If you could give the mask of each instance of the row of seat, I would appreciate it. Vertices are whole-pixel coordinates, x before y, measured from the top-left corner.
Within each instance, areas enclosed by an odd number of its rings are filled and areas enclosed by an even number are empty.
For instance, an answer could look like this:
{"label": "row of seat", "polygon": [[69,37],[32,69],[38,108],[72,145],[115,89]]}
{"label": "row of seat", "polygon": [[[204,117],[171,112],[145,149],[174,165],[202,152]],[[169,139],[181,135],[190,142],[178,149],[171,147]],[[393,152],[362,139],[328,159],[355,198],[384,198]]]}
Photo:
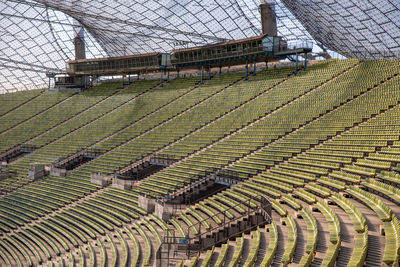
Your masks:
{"label": "row of seat", "polygon": [[[329,265],[333,264],[339,252],[340,246],[340,230],[338,220],[333,211],[327,208],[326,204],[322,202],[318,202],[317,206],[325,211],[326,218],[327,218],[332,222],[331,233],[331,239],[334,243],[329,247],[325,263]],[[357,250],[353,251],[352,257],[350,262],[355,264],[355,266],[359,266],[365,260],[366,252],[366,238],[367,234],[365,232],[360,232],[360,234],[355,235],[355,242],[358,246],[357,245]],[[314,183],[314,187],[308,187],[308,189],[316,193],[315,188],[322,189],[321,187]],[[326,165],[327,168],[332,167],[331,171],[336,168],[337,165]],[[320,172],[323,174],[328,174],[328,172],[322,171],[325,168],[321,168]],[[342,159],[334,159],[343,164]],[[328,191],[326,196],[330,196],[332,194]],[[325,156],[325,159],[332,160],[332,158],[326,158],[329,156]],[[347,158],[344,163],[350,163]],[[352,156],[350,152],[345,156]],[[366,223],[359,222],[360,226]],[[338,167],[340,168],[345,167],[340,165]],[[358,220],[363,220],[359,216]],[[383,144],[381,143],[376,143],[376,145]],[[367,227],[364,226],[364,231]],[[324,164],[324,161],[320,162]],[[370,174],[367,171],[366,174]],[[387,240],[391,240],[388,237]],[[316,173],[320,176],[321,174]],[[390,106],[389,104],[386,108]],[[321,191],[326,191],[325,189]],[[316,169],[313,170],[316,171]]]}
{"label": "row of seat", "polygon": [[[260,72],[255,76],[251,76],[246,83],[237,84],[238,90],[231,98],[230,96],[229,101],[239,103],[243,106],[242,107],[223,117],[217,122],[212,124],[204,130],[196,133],[190,136],[178,144],[164,151],[160,156],[167,155],[173,155],[178,159],[186,156],[195,150],[199,150],[223,137],[228,133],[234,131],[250,122],[252,118],[256,118],[263,115],[268,110],[264,109],[260,109],[259,106],[265,104],[269,99],[274,98],[279,89],[273,87],[286,80],[288,76],[293,72],[293,68],[286,68],[284,69]],[[251,98],[245,97],[250,94]],[[244,98],[246,102],[243,101]]]}
{"label": "row of seat", "polygon": [[[141,127],[147,127],[152,124],[154,125],[158,122],[166,121],[172,118],[186,110],[198,106],[198,104],[208,99],[212,96],[221,92],[226,87],[233,83],[242,77],[243,73],[238,73],[228,76],[224,75],[218,76],[209,81],[202,86],[197,88],[182,96],[179,100],[172,103],[161,110],[153,114],[145,120],[141,122]],[[137,127],[129,127],[117,135],[97,145],[96,148],[104,150],[107,150],[125,142],[141,133],[143,130]],[[182,83],[177,85],[169,84],[174,91],[188,83]]]}
{"label": "row of seat", "polygon": [[[56,127],[83,112],[116,92],[115,90],[118,85],[114,83],[106,83],[96,86],[82,93],[73,95],[66,100],[42,112],[34,117],[30,120],[17,126],[6,133],[0,135],[0,142],[2,145],[0,152],[19,144],[23,143],[34,137],[43,133],[52,128]],[[53,92],[47,92],[47,94],[56,94]]]}
{"label": "row of seat", "polygon": [[[98,226],[102,223],[102,226],[106,228],[107,224],[104,219],[101,219],[100,217],[92,215],[96,222],[91,221],[87,221],[86,216],[85,219],[81,218],[75,214],[75,218],[79,218],[80,221],[86,221],[91,228],[92,226],[93,230],[95,230],[100,233],[104,231],[100,230],[99,230]],[[75,231],[75,236],[77,232],[78,234],[81,238],[82,239],[78,242],[87,242],[87,239],[83,238],[83,234],[85,231],[85,233],[90,235],[90,231],[88,227],[86,227],[81,223],[79,229],[73,227],[73,226],[69,225],[69,229],[73,229],[77,231]],[[58,219],[54,221],[58,223],[58,225],[62,225],[64,229],[68,229],[67,223],[73,223],[74,221],[64,215],[60,216],[57,217],[61,217]],[[68,216],[77,212],[80,211],[80,207],[75,208],[70,210],[72,211],[68,211]],[[60,226],[53,226],[54,228],[52,229],[56,229],[60,231],[60,235],[62,233],[63,236],[68,236],[68,234],[63,231],[60,230]],[[120,226],[116,220],[110,219],[115,223],[117,223],[117,226]],[[80,216],[84,216],[84,214],[80,212]],[[70,241],[73,243],[77,242],[76,240],[74,241]],[[62,220],[64,221],[59,221]],[[83,230],[78,230],[81,229]]]}
{"label": "row of seat", "polygon": [[[241,157],[276,138],[290,130],[298,124],[294,123],[283,124],[282,127],[276,125],[281,119],[298,107],[297,101],[278,112],[268,114],[268,110],[273,110],[280,106],[284,105],[286,101],[292,101],[302,94],[313,89],[317,85],[313,81],[311,84],[305,83],[303,87],[297,87],[299,91],[286,91],[286,96],[281,93],[288,84],[296,84],[309,75],[313,77],[315,75],[314,69],[318,70],[318,64],[314,68],[310,68],[304,76],[299,76],[291,78],[286,82],[275,88],[277,97],[276,102],[269,101],[264,104],[267,117],[241,132],[214,145],[204,152],[197,155],[178,164],[175,164],[173,169],[160,172],[146,180],[149,182],[154,182],[154,186],[151,187],[154,191],[166,178],[174,181],[186,183],[192,175],[196,179],[196,172],[201,175],[200,169],[205,170],[211,168],[219,168]],[[166,194],[170,191],[174,191],[174,186],[167,185],[168,189],[162,189],[158,194]],[[253,140],[259,136],[265,139],[256,144],[252,142],[247,143],[245,140]],[[339,70],[335,70],[338,72],[353,65],[356,62],[348,62]],[[332,69],[327,70],[328,73],[338,68],[339,64],[332,63]],[[304,108],[310,104],[305,101],[300,105]],[[268,129],[268,133],[275,136],[265,136],[264,133]],[[145,192],[151,193],[146,188],[142,187]],[[321,73],[321,79],[327,73]],[[190,169],[194,170],[194,174],[190,174]],[[311,101],[313,94],[308,95]],[[305,120],[307,118],[300,117],[300,119]],[[315,80],[320,83],[321,81],[317,79]],[[212,162],[208,159],[214,159]],[[232,170],[236,171],[233,167]]]}
{"label": "row of seat", "polygon": [[[53,142],[58,139],[70,133],[79,129],[85,125],[92,123],[103,118],[107,118],[111,112],[119,112],[124,113],[131,108],[130,104],[136,99],[140,99],[143,95],[153,93],[152,89],[158,85],[158,81],[137,81],[131,85],[119,90],[97,105],[92,108],[85,111],[72,118],[61,125],[53,128],[30,141],[28,143],[37,147],[41,147]],[[108,91],[112,88],[107,88]]]}
{"label": "row of seat", "polygon": [[28,102],[9,113],[3,115],[0,119],[1,124],[0,128],[0,132],[3,132],[43,112],[50,108],[55,106],[73,96],[75,93],[51,93],[50,92],[41,94],[37,97]]}
{"label": "row of seat", "polygon": [[43,90],[30,90],[26,91],[23,91],[10,93],[2,94],[0,96],[0,100],[2,104],[0,108],[0,116],[2,116],[8,113],[25,104],[29,103],[29,102],[43,93]]}
{"label": "row of seat", "polygon": [[[28,163],[33,161],[47,164],[74,153],[103,139],[107,136],[139,120],[148,114],[157,110],[186,92],[191,89],[190,84],[197,81],[194,79],[189,79],[187,84],[180,90],[174,91],[159,87],[149,91],[149,89],[156,85],[159,81],[141,81],[115,95],[95,109],[100,113],[87,112],[84,117],[79,116],[75,119],[71,121],[71,129],[65,126],[56,128],[38,139],[33,140],[30,144],[37,146],[46,146],[23,158],[25,159],[10,168],[18,173],[17,177],[23,182],[27,172]],[[146,109],[142,108],[133,113],[133,109],[137,108],[138,103],[143,103],[142,101],[150,102],[155,105],[147,105]],[[90,116],[90,121],[101,115],[101,119],[91,122],[85,127],[80,128],[82,120],[87,123],[86,117]],[[76,129],[77,126],[79,129],[58,140],[58,138],[66,134],[72,129]],[[159,95],[158,103],[151,99]],[[109,112],[110,105],[115,112]],[[9,179],[9,184],[13,182],[14,179]],[[97,116],[93,117],[89,114],[94,114]],[[103,111],[108,112],[103,115]],[[161,97],[162,93],[166,96]],[[51,142],[48,146],[45,144]],[[176,83],[180,83],[179,79]]]}
{"label": "row of seat", "polygon": [[[338,146],[331,146],[327,149],[323,149],[329,142],[334,142],[335,138],[325,144],[318,146],[318,149],[311,149],[300,141],[305,134],[311,132],[305,127],[293,134],[287,135],[292,140],[275,147],[280,153],[287,151],[290,148],[298,152],[293,153],[305,152],[305,155],[322,155],[322,157],[310,158],[305,157],[301,161],[297,160],[289,160],[288,164],[280,164],[278,168],[273,168],[269,171],[264,172],[262,174],[273,173],[273,170],[277,170],[276,175],[268,176],[264,184],[268,184],[272,188],[262,187],[263,175],[259,175],[258,181],[255,179],[229,190],[214,198],[210,198],[201,203],[197,204],[194,208],[196,212],[191,211],[180,217],[174,219],[167,227],[172,228],[184,235],[193,235],[197,229],[187,231],[187,229],[208,214],[215,214],[223,211],[232,203],[248,199],[263,193],[267,194],[271,199],[280,198],[283,194],[286,203],[291,203],[290,206],[299,210],[299,202],[291,196],[284,195],[287,193],[292,193],[321,210],[328,223],[330,231],[330,244],[327,251],[324,256],[324,263],[329,266],[334,262],[340,250],[340,246],[341,234],[337,217],[332,209],[320,199],[335,196],[329,189],[325,188],[323,183],[319,183],[320,176],[325,176],[332,180],[336,178],[329,175],[334,171],[347,172],[347,170],[357,171],[361,182],[369,182],[365,178],[371,173],[382,173],[383,177],[390,177],[393,172],[393,166],[391,166],[389,171],[381,172],[377,165],[371,166],[366,169],[353,168],[353,163],[357,162],[358,158],[368,157],[368,152],[362,151],[361,157],[358,153],[361,151],[349,151],[352,153],[348,153],[341,147],[351,147],[351,142],[343,142],[344,134],[338,139],[342,143]],[[120,229],[126,224],[133,225],[131,221],[145,215],[145,213],[139,215],[140,211],[137,206],[137,192],[127,192],[114,189],[108,189],[93,196],[72,208],[67,209],[66,211],[51,217],[50,222],[46,224],[41,222],[27,230],[22,231],[27,235],[17,232],[9,235],[18,239],[24,237],[34,241],[34,247],[42,247],[38,255],[48,253],[51,259],[57,259],[58,251],[61,254],[69,248],[75,251],[74,244],[78,243],[78,248],[88,246],[84,243],[89,243],[94,241],[93,237]],[[12,207],[9,211],[10,214],[16,210],[16,205],[25,205],[23,209],[26,214],[22,212],[16,212],[14,218],[22,218],[23,215],[29,215],[35,218],[52,210],[60,205],[64,205],[76,197],[77,194],[86,194],[91,192],[96,187],[89,184],[87,180],[87,174],[83,174],[75,179],[77,183],[66,190],[67,193],[64,198],[57,199],[56,196],[62,193],[62,186],[70,183],[72,177],[64,178],[59,178],[53,177],[31,184],[36,186],[42,184],[45,189],[45,182],[53,184],[47,188],[53,189],[53,187],[58,189],[52,194],[50,191],[50,196],[45,203],[39,202],[40,194],[40,189],[37,194],[32,196],[33,203],[28,203],[24,201],[27,196],[34,192],[28,187],[23,190],[19,190],[14,194],[2,199],[11,199],[5,206],[4,204],[4,209]],[[154,254],[154,248],[159,241],[153,227],[161,228],[159,219],[154,220],[142,220],[144,227],[140,226],[135,228],[137,238],[143,241],[144,246],[140,248],[143,253],[139,256],[140,260],[143,264],[153,260],[147,255]],[[295,230],[294,218],[291,213],[283,205],[276,201],[272,201],[273,207],[281,216],[285,217],[286,228],[291,238],[282,251],[286,256],[282,259],[286,262],[293,261],[293,253],[299,244],[294,233],[300,229]],[[398,236],[396,220],[398,218],[392,214],[392,220],[383,223],[387,224],[385,231],[393,234],[385,238],[387,245],[385,248],[385,255],[393,254],[392,259],[388,258],[385,262],[395,261],[397,256],[398,242],[396,241]],[[121,261],[125,262],[127,251],[126,247],[123,242],[117,243],[119,239],[116,233],[116,237],[110,237],[112,241],[108,241],[104,258],[111,255],[110,262],[113,265],[117,258]],[[396,107],[389,111],[372,119],[365,123],[361,123],[360,117],[351,118],[348,123],[359,120],[360,124],[359,127],[355,128],[355,136],[352,135],[352,131],[348,131],[348,137],[358,136],[364,130],[368,131],[371,127],[363,127],[363,125],[379,125],[381,120],[385,121],[385,117],[389,122],[391,117],[396,117]],[[363,257],[352,257],[352,262],[362,263],[366,245],[365,239],[368,229],[364,227],[364,231],[355,236],[355,243],[364,245],[359,246],[360,250],[353,250],[353,255],[357,253]],[[227,142],[227,147],[219,147],[217,151],[228,151],[222,154],[209,154],[202,162],[206,163],[210,157],[223,161],[228,158],[229,148],[235,153],[235,149],[231,146],[236,142]],[[199,164],[199,161],[193,161],[178,172],[184,174],[186,170],[194,174],[204,170],[203,163]],[[342,129],[343,125],[339,127],[327,127],[327,131],[321,131],[318,137],[314,137],[304,142],[314,142],[311,140],[325,140],[329,134],[336,135],[337,129]],[[309,239],[315,242],[315,227],[313,227],[312,219],[309,219],[310,231],[306,234],[314,237]],[[242,209],[238,207],[235,211],[225,211],[226,216],[233,218],[239,214]],[[290,180],[274,179],[285,174],[296,179],[301,179],[302,183],[294,183],[294,181],[300,182],[300,180]],[[43,230],[41,233],[38,229],[45,224],[49,229],[57,234],[52,236]],[[236,262],[240,255],[247,254],[246,260],[252,258],[241,249],[242,254],[238,252],[229,262]],[[279,239],[279,234],[275,234],[275,239],[271,233],[271,251],[277,248],[273,240]],[[391,146],[391,141],[384,143],[375,143],[376,147],[371,145],[371,147],[375,148],[383,145],[387,147],[389,152]],[[6,256],[0,256],[5,261],[3,257],[8,257],[7,254],[12,256],[14,248],[5,249]],[[241,142],[252,138],[252,135],[246,135],[244,134],[239,137]],[[217,218],[209,219],[209,223],[217,224],[221,223]],[[325,124],[318,124],[320,127],[332,122],[335,116],[330,119],[326,119]],[[203,259],[200,257],[193,258],[193,265]],[[358,191],[363,189],[359,189],[351,188],[360,193],[359,196],[371,195]],[[272,224],[268,229],[274,233],[278,233]],[[22,249],[14,252],[21,253],[22,257],[15,255],[18,258],[24,259]],[[304,263],[309,262],[309,257],[310,253],[307,253]],[[264,128],[260,128],[252,133],[261,133]],[[332,158],[331,151],[336,151],[336,158]],[[273,260],[271,253],[267,253],[269,257],[265,260]],[[268,162],[268,157],[259,157],[261,163],[263,158]],[[296,149],[291,148],[292,144],[298,145]],[[250,206],[258,204],[253,202],[248,202]],[[245,155],[242,152],[238,152],[237,156]],[[368,118],[370,113],[365,112],[365,117]],[[277,159],[277,163],[285,159],[283,156],[282,159]],[[120,246],[121,250],[117,250],[115,246]],[[35,261],[39,257],[30,257]],[[34,255],[26,248],[27,253]],[[79,264],[81,261],[82,256],[79,256]],[[267,146],[264,152],[269,152]],[[318,167],[317,165],[318,161],[322,164]],[[245,168],[245,166],[241,166],[238,170]],[[150,240],[146,241],[145,234]],[[248,147],[255,147],[251,143]],[[66,247],[61,244],[65,241]],[[9,224],[14,222],[11,218]],[[355,210],[350,204],[350,209]],[[374,90],[370,90],[365,96]],[[361,99],[361,95],[355,99]],[[228,247],[224,246],[226,252]],[[343,188],[337,191],[344,191]],[[383,124],[381,128],[386,128]],[[387,127],[391,128],[393,126],[389,125]],[[316,151],[318,153],[308,153]],[[351,157],[351,162],[347,161]],[[131,213],[133,209],[136,213]],[[321,120],[328,117],[324,116]],[[144,231],[141,233],[140,228]],[[313,245],[311,245],[311,252]]]}

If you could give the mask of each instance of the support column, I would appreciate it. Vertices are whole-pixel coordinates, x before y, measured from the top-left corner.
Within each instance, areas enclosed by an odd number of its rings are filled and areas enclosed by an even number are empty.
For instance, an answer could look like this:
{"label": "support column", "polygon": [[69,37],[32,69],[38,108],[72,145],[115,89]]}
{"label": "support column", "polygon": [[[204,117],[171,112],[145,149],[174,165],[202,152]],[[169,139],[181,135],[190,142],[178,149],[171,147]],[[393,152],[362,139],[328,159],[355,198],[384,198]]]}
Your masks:
{"label": "support column", "polygon": [[246,74],[245,79],[247,82],[248,78],[248,60],[246,60]]}
{"label": "support column", "polygon": [[307,68],[307,53],[305,53],[304,67],[304,70],[308,69]]}
{"label": "support column", "polygon": [[220,76],[222,73],[222,66],[220,66],[219,71]]}
{"label": "support column", "polygon": [[256,62],[254,62],[254,64],[253,75],[256,76]]}
{"label": "support column", "polygon": [[295,71],[295,75],[297,75],[298,71],[298,53],[296,53],[296,64]]}
{"label": "support column", "polygon": [[[74,44],[75,56],[75,60],[82,59],[86,59],[85,43],[85,32],[84,28],[78,20],[74,19],[73,18]],[[83,3],[82,5],[82,1],[76,0],[71,0],[73,1],[69,1],[68,0],[69,4],[65,4],[77,9],[78,10],[82,9]]]}
{"label": "support column", "polygon": [[86,58],[85,53],[84,33],[83,29],[81,29],[79,33],[77,33],[74,39],[75,55],[75,59],[84,59]]}
{"label": "support column", "polygon": [[177,74],[177,78],[180,78],[180,71],[178,69]]}
{"label": "support column", "polygon": [[204,65],[202,65],[201,72],[201,84],[205,83],[204,82]]}
{"label": "support column", "polygon": [[212,79],[211,78],[211,69],[212,68],[208,67],[208,80]]}
{"label": "support column", "polygon": [[161,83],[160,87],[163,87],[163,71],[161,71],[161,77],[160,81]]}
{"label": "support column", "polygon": [[122,88],[121,89],[125,88],[124,87],[124,84],[125,80],[124,82],[125,78],[124,80],[125,76],[126,75],[122,75]]}
{"label": "support column", "polygon": [[169,82],[170,78],[170,70],[168,70],[167,73],[167,82]]}

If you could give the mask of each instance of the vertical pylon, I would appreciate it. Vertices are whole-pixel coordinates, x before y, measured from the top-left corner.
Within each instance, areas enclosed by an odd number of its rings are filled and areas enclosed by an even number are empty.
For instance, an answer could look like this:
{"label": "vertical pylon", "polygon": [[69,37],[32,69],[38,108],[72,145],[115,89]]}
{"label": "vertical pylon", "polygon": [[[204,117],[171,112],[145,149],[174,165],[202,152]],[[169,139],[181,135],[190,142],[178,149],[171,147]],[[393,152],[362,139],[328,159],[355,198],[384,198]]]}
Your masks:
{"label": "vertical pylon", "polygon": [[260,3],[261,22],[262,28],[262,32],[263,34],[267,34],[270,36],[277,36],[277,27],[275,9],[274,4],[275,6],[275,1],[273,0],[261,0]]}
{"label": "vertical pylon", "polygon": [[[81,23],[77,20],[73,18],[74,36],[74,40],[75,56],[75,60],[81,59],[85,59],[86,58],[85,47],[85,43],[84,28]],[[81,1],[72,1],[72,5],[80,7]]]}

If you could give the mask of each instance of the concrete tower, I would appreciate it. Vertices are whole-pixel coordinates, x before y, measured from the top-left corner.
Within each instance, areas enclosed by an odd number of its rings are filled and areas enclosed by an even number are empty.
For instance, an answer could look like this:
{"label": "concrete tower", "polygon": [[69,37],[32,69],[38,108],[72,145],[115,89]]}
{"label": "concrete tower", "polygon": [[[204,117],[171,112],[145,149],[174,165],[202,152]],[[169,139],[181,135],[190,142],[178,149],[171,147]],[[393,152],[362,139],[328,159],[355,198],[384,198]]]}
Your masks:
{"label": "concrete tower", "polygon": [[270,36],[277,36],[277,25],[276,20],[275,9],[274,4],[275,6],[275,1],[273,0],[261,0],[260,7],[262,29],[262,34],[267,34]]}
{"label": "concrete tower", "polygon": [[[74,38],[75,56],[75,60],[80,59],[84,59],[86,58],[85,49],[85,44],[84,29],[81,24],[78,20],[74,19],[73,21],[74,27]],[[72,5],[76,6],[80,6],[80,1],[73,1]]]}

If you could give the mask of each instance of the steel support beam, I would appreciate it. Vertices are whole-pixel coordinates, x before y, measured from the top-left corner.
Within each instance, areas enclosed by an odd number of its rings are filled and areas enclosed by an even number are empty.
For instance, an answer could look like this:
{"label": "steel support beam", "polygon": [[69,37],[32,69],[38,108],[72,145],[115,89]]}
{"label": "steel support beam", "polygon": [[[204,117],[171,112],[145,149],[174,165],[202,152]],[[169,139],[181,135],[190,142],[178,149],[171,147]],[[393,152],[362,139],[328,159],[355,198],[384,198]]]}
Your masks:
{"label": "steel support beam", "polygon": [[248,60],[246,60],[246,72],[245,79],[247,82],[248,78]]}
{"label": "steel support beam", "polygon": [[305,56],[304,65],[304,70],[308,69],[307,68],[307,53],[305,53],[305,54],[304,58]]}
{"label": "steel support beam", "polygon": [[201,84],[205,83],[204,82],[204,65],[202,65],[201,70]]}

